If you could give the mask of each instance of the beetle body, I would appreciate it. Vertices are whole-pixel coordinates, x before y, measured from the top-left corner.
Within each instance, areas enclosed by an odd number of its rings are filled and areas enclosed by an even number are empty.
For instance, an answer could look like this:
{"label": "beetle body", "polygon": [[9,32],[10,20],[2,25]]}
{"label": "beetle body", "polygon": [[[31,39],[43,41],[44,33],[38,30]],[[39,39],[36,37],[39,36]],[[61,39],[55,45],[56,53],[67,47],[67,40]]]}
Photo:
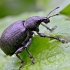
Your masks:
{"label": "beetle body", "polygon": [[[31,31],[33,31],[36,30],[39,25],[43,19],[47,19],[43,17],[39,17],[39,16],[34,16],[27,19],[26,19],[26,21],[22,21],[22,20],[18,21],[9,26],[9,27],[4,30],[4,32],[2,33],[2,35],[1,35],[1,39],[0,39],[1,40],[1,48],[7,55],[11,55],[14,54],[16,52],[16,50],[21,47],[23,42],[25,42],[28,32],[30,33],[29,35],[31,36],[33,36],[31,35]],[[28,40],[29,38],[27,39]],[[29,37],[29,36],[28,36]]]}
{"label": "beetle body", "polygon": [[[16,56],[20,59],[22,64],[21,65],[19,68],[19,70],[22,68],[24,62],[22,58],[17,54],[21,53],[25,48],[26,50],[29,55],[31,59],[31,62],[34,64],[33,56],[32,55],[28,50],[28,46],[31,44],[34,32],[35,31],[39,36],[44,37],[52,38],[58,40],[62,42],[65,42],[65,40],[62,40],[57,37],[53,37],[52,35],[52,37],[48,35],[47,37],[44,33],[39,33],[39,26],[40,24],[47,28],[47,29],[51,31],[55,29],[54,27],[52,28],[50,28],[40,22],[44,22],[46,24],[50,22],[50,19],[49,18],[57,15],[58,14],[51,16],[47,18],[48,17],[44,17],[36,16],[30,17],[23,21],[24,20],[20,20],[12,24],[4,30],[4,31],[1,36],[0,41],[0,47],[5,53],[6,54],[12,56],[10,55],[16,54]],[[56,10],[58,8],[57,6]]]}

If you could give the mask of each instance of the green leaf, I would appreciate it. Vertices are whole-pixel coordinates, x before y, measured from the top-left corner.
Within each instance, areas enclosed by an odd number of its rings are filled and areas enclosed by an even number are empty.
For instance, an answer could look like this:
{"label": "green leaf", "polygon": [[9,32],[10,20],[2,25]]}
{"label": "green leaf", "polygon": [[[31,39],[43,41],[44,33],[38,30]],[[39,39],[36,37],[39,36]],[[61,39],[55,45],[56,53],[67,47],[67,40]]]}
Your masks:
{"label": "green leaf", "polygon": [[59,7],[60,7],[57,11],[58,13],[61,12],[59,13],[67,16],[70,16],[70,0],[66,0],[62,3],[61,3]]}
{"label": "green leaf", "polygon": [[[60,4],[58,3],[59,1],[56,3],[59,7],[57,10],[55,10],[56,13],[64,14],[63,15],[70,16],[70,0],[61,1],[61,3]],[[56,5],[55,5],[56,8]],[[59,4],[59,5],[58,4]]]}
{"label": "green leaf", "polygon": [[69,16],[70,16],[70,4],[65,8],[59,13]]}

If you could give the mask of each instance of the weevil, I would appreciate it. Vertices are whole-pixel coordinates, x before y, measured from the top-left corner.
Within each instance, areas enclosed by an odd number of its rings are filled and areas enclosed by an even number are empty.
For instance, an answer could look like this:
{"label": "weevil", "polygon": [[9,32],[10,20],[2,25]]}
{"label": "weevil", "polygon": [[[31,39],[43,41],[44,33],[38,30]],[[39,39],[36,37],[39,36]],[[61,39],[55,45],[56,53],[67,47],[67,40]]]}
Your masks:
{"label": "weevil", "polygon": [[[8,55],[13,56],[11,55],[16,54],[16,56],[20,59],[21,63],[20,68],[19,66],[19,70],[21,69],[24,63],[24,60],[19,56],[19,52],[20,53],[25,49],[29,55],[32,63],[34,64],[36,62],[34,62],[32,54],[28,51],[28,46],[31,44],[34,32],[35,31],[40,37],[51,38],[61,41],[63,43],[66,41],[64,39],[60,39],[60,38],[53,36],[43,34],[45,33],[40,33],[39,30],[39,26],[40,24],[45,27],[49,30],[51,31],[55,29],[55,27],[52,27],[52,28],[45,26],[47,25],[42,24],[43,21],[45,24],[46,24],[50,22],[50,19],[48,18],[55,16],[59,14],[56,14],[48,17],[46,17],[34,16],[30,17],[25,20],[20,20],[12,24],[4,30],[4,31],[1,36],[0,41],[0,47],[6,55]],[[53,11],[58,8],[60,7],[58,7],[53,10]],[[49,15],[52,11],[48,14]]]}

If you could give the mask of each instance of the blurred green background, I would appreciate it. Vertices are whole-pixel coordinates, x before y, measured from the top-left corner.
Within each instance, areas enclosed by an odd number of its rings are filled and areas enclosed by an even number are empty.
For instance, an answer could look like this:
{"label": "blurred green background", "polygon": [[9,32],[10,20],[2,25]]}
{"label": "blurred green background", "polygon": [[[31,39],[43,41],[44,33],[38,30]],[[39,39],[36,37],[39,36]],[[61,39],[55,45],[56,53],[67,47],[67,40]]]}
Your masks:
{"label": "blurred green background", "polygon": [[0,0],[0,18],[2,18],[6,16],[12,16],[16,15],[27,12],[34,12],[43,11],[54,8],[60,5],[61,3],[62,5],[64,1],[67,1],[65,0]]}

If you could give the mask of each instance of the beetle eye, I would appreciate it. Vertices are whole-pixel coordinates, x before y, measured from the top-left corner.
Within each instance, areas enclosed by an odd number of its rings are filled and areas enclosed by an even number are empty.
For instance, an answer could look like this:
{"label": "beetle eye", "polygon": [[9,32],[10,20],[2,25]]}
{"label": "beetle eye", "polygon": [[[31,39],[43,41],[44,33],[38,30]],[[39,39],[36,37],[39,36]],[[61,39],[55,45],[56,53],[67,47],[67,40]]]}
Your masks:
{"label": "beetle eye", "polygon": [[43,20],[44,23],[49,23],[51,21],[48,19],[49,18]]}

